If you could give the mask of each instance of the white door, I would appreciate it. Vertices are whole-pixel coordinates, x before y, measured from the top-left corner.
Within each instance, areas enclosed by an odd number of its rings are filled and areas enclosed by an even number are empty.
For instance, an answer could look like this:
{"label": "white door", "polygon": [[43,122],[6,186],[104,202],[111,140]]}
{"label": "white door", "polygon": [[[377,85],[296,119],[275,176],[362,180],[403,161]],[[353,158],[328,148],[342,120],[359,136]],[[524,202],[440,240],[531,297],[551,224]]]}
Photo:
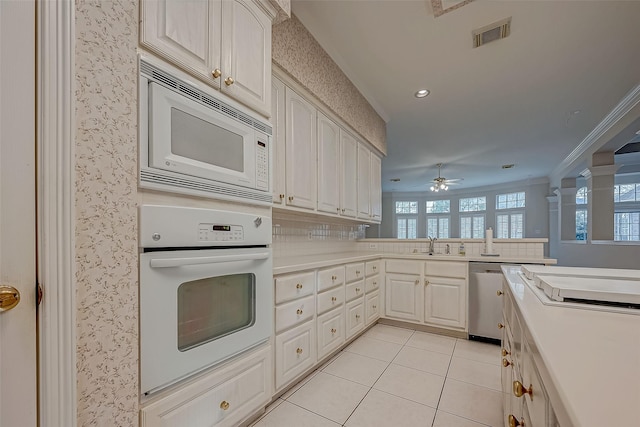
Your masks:
{"label": "white door", "polygon": [[[35,69],[35,1],[0,1],[0,281],[3,311],[0,311],[0,427],[27,427],[36,426],[37,411],[36,396],[36,328],[35,285],[36,279],[35,256]],[[20,298],[18,304],[9,309],[14,296],[19,293]]]}

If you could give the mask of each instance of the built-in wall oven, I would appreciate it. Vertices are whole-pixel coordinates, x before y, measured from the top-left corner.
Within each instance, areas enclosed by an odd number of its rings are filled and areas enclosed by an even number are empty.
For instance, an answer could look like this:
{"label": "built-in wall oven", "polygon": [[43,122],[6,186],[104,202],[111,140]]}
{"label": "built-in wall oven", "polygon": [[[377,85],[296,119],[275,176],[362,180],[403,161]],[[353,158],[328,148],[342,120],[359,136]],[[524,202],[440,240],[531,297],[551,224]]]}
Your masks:
{"label": "built-in wall oven", "polygon": [[272,275],[271,218],[242,213],[196,208],[144,205],[140,209],[140,345],[141,393],[150,394],[202,370],[235,356],[268,340],[272,330]]}

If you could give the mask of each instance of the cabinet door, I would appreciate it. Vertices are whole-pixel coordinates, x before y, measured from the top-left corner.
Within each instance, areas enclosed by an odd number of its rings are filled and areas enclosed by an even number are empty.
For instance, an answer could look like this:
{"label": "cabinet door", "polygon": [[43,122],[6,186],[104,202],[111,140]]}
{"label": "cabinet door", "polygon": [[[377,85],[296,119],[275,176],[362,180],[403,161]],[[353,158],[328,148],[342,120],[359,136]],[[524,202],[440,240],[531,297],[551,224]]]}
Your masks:
{"label": "cabinet door", "polygon": [[316,349],[315,322],[311,321],[276,336],[275,343],[275,387],[278,389],[287,384],[310,367],[316,362]]}
{"label": "cabinet door", "polygon": [[371,178],[370,199],[371,219],[380,223],[382,214],[382,203],[381,160],[377,155],[371,153]]}
{"label": "cabinet door", "polygon": [[368,148],[364,146],[361,142],[358,146],[357,164],[358,178],[357,176],[358,186],[357,196],[358,204],[358,218],[370,220],[370,187],[371,183],[370,164],[370,152]]}
{"label": "cabinet door", "polygon": [[344,310],[340,308],[329,312],[317,318],[318,353],[318,360],[320,361],[324,357],[340,346],[345,340],[345,333]]}
{"label": "cabinet door", "polygon": [[340,196],[340,142],[339,135],[340,129],[335,123],[318,111],[318,119],[317,124],[318,128],[318,196],[317,207],[319,211],[335,214],[340,214],[339,200]]}
{"label": "cabinet door", "polygon": [[222,1],[222,74],[220,78],[222,91],[268,117],[270,116],[271,98],[271,33],[272,25],[270,17],[255,3],[251,0],[235,0],[233,1]]}
{"label": "cabinet door", "polygon": [[279,204],[284,204],[285,196],[285,160],[286,156],[285,135],[285,84],[276,78],[272,78],[272,85],[271,121],[272,125],[272,146],[273,150],[272,163],[273,202]]}
{"label": "cabinet door", "polygon": [[223,67],[219,60],[221,53],[221,25],[222,19],[220,1],[208,1],[204,0],[194,1],[149,0],[141,2],[140,42],[142,46],[152,51],[167,60],[197,76],[204,79],[218,89],[221,79],[214,79],[211,73],[214,69]]}
{"label": "cabinet door", "polygon": [[425,300],[425,322],[427,323],[449,327],[462,328],[466,328],[466,282],[464,279],[442,278],[430,278],[428,277],[426,281]]}
{"label": "cabinet door", "polygon": [[357,143],[356,139],[342,129],[340,133],[341,143],[342,162],[341,175],[341,201],[340,199],[341,214],[350,217],[356,217],[357,211]]}
{"label": "cabinet door", "polygon": [[422,305],[420,302],[422,299],[422,287],[420,283],[420,276],[415,275],[397,274],[386,274],[386,301],[385,308],[387,317],[396,318],[405,320],[418,321],[422,321]]}
{"label": "cabinet door", "polygon": [[380,301],[379,292],[373,292],[375,293],[367,294],[366,297],[365,311],[366,323],[367,325],[371,324],[379,318],[379,313]]}
{"label": "cabinet door", "polygon": [[286,201],[287,205],[311,209],[315,209],[316,203],[316,110],[310,103],[290,89],[286,87],[286,190]]}
{"label": "cabinet door", "polygon": [[346,305],[346,339],[348,339],[364,329],[365,323],[364,302],[364,298],[360,297]]}

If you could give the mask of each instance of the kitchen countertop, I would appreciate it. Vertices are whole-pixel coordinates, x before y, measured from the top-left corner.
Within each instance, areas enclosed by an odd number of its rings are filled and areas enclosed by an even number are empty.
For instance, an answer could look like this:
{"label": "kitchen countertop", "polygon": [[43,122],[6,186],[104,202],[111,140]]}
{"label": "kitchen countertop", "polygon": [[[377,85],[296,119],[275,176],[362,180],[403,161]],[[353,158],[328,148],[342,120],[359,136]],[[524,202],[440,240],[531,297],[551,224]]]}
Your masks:
{"label": "kitchen countertop", "polygon": [[640,402],[640,315],[544,305],[518,274],[519,267],[502,267],[523,320],[533,339],[543,366],[540,372],[561,425],[586,427],[619,426],[633,424],[634,412]]}
{"label": "kitchen countertop", "polygon": [[525,263],[534,264],[556,264],[557,260],[549,258],[524,258],[504,257],[500,256],[494,257],[447,255],[441,254],[429,255],[425,253],[388,253],[357,251],[346,252],[280,257],[274,257],[273,264],[273,271],[274,275],[283,274],[298,271],[325,267],[341,263],[350,263],[368,261],[382,258],[393,259],[413,259],[421,261],[427,260],[477,262],[506,263],[521,264]]}

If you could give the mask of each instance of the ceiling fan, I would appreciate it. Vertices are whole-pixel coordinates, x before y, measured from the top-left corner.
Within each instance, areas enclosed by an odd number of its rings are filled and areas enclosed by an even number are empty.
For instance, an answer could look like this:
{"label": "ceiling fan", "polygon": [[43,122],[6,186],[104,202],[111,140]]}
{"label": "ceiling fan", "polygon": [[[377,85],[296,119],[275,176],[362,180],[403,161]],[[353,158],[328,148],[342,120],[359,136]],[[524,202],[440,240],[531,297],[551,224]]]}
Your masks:
{"label": "ceiling fan", "polygon": [[441,168],[443,165],[441,162],[436,165],[438,168],[438,177],[433,179],[433,183],[430,188],[431,191],[436,192],[443,191],[447,191],[449,185],[455,185],[459,183],[457,182],[463,179],[448,179],[441,176]]}

